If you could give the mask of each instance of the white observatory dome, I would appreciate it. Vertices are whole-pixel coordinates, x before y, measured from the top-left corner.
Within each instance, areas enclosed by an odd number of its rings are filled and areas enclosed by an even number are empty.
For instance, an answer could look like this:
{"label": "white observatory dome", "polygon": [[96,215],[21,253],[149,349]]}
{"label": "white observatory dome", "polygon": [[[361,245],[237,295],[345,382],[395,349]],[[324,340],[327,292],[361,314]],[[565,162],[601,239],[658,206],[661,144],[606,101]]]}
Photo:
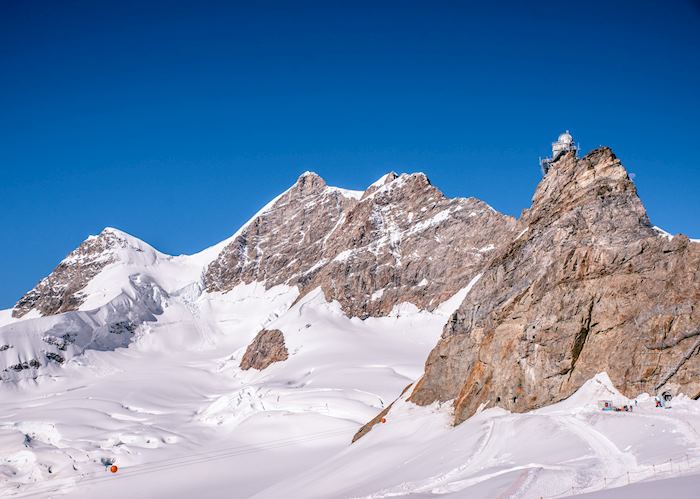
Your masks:
{"label": "white observatory dome", "polygon": [[558,140],[559,143],[564,144],[572,144],[573,142],[573,137],[569,132],[567,129],[567,131],[559,135]]}
{"label": "white observatory dome", "polygon": [[557,141],[552,143],[552,156],[540,160],[540,164],[542,171],[542,173],[546,175],[549,170],[551,165],[566,152],[573,151],[575,157],[578,150],[578,146],[574,144],[574,140],[568,129],[565,132],[559,135]]}

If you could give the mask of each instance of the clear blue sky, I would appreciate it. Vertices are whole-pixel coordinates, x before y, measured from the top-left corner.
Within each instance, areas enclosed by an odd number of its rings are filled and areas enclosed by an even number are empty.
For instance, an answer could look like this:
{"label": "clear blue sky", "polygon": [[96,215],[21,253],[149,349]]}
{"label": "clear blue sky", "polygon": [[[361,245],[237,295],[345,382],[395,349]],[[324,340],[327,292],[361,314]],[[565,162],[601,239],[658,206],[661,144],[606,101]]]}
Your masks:
{"label": "clear blue sky", "polygon": [[568,127],[585,151],[603,144],[611,146],[632,173],[654,224],[700,238],[700,139],[700,7],[697,1],[513,2],[428,1],[420,2],[141,2],[5,1],[0,2],[0,276],[0,308],[9,307],[87,236],[114,225],[171,254],[195,252],[230,235],[264,203],[291,184],[303,170],[315,170],[331,184],[360,190],[387,171],[423,171],[449,196],[476,196],[514,216],[527,206],[540,176],[537,161],[560,131]]}

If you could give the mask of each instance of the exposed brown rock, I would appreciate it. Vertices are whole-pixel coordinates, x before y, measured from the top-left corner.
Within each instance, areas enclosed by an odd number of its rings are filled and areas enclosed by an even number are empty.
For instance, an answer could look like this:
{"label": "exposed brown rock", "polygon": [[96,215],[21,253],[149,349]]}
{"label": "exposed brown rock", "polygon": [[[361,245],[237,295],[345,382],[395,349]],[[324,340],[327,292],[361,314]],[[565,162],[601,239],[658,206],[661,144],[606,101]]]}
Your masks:
{"label": "exposed brown rock", "polygon": [[247,348],[241,360],[240,366],[244,371],[253,368],[259,370],[263,370],[273,363],[287,360],[288,356],[288,352],[286,348],[282,331],[276,329],[270,330],[262,329],[256,336]]}
{"label": "exposed brown rock", "polygon": [[555,162],[536,190],[531,209],[524,212],[510,241],[500,246],[486,266],[483,275],[445,327],[442,338],[428,358],[425,373],[409,399],[421,405],[454,399],[454,420],[457,424],[472,415],[481,404],[500,406],[516,412],[527,411],[566,398],[598,372],[607,371],[615,385],[630,397],[644,391],[655,393],[663,386],[694,396],[700,396],[700,246],[682,235],[669,240],[653,229],[625,169],[609,148],[598,149],[579,160],[570,152]]}
{"label": "exposed brown rock", "polygon": [[344,196],[340,190],[329,188],[317,174],[308,173],[301,176],[294,186],[278,199],[273,206],[250,223],[238,237],[224,248],[216,260],[209,265],[204,278],[207,291],[229,291],[237,285],[254,281],[264,281],[268,288],[278,284],[303,285],[309,271],[321,260],[325,239],[339,223],[348,207],[357,203],[355,199]]}
{"label": "exposed brown rock", "polygon": [[400,176],[375,192],[366,193],[362,200],[352,208],[335,234],[327,242],[323,258],[329,262],[313,276],[303,291],[308,291],[321,286],[327,298],[339,301],[347,314],[362,317],[387,315],[395,305],[402,302],[411,302],[421,309],[432,310],[467,284],[477,274],[499,242],[510,235],[515,225],[514,220],[497,212],[485,203],[473,198],[447,198],[422,174]]}

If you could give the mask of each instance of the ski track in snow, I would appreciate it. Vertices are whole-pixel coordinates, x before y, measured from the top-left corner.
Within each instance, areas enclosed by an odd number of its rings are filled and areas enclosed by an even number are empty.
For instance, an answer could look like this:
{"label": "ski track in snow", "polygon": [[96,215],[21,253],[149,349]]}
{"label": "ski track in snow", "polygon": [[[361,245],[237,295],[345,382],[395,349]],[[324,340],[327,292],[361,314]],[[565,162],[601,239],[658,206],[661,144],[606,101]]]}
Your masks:
{"label": "ski track in snow", "polygon": [[360,499],[380,499],[413,493],[438,493],[442,489],[449,486],[455,480],[469,471],[471,467],[478,463],[478,459],[484,451],[491,440],[496,424],[496,420],[490,420],[485,423],[487,427],[479,441],[475,450],[465,462],[457,467],[419,481],[409,482],[405,482],[397,486],[387,489],[365,496]]}
{"label": "ski track in snow", "polygon": [[592,469],[590,477],[582,474],[581,478],[588,481],[583,486],[593,486],[603,481],[604,475],[613,476],[622,476],[629,470],[636,470],[638,466],[635,458],[631,454],[623,452],[608,438],[574,415],[555,415],[551,416],[559,424],[585,442],[593,452],[589,457],[599,460],[602,464]]}

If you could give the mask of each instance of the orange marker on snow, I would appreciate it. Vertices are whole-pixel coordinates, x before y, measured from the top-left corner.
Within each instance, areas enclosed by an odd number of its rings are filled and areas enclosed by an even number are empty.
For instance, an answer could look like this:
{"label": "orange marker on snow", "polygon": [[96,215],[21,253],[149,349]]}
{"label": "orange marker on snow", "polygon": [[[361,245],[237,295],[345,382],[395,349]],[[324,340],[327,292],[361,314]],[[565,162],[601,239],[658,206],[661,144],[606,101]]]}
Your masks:
{"label": "orange marker on snow", "polygon": [[386,423],[386,418],[382,417],[381,419],[381,423]]}
{"label": "orange marker on snow", "polygon": [[110,470],[112,473],[116,473],[118,471],[118,467],[116,465],[112,465],[110,468]]}

